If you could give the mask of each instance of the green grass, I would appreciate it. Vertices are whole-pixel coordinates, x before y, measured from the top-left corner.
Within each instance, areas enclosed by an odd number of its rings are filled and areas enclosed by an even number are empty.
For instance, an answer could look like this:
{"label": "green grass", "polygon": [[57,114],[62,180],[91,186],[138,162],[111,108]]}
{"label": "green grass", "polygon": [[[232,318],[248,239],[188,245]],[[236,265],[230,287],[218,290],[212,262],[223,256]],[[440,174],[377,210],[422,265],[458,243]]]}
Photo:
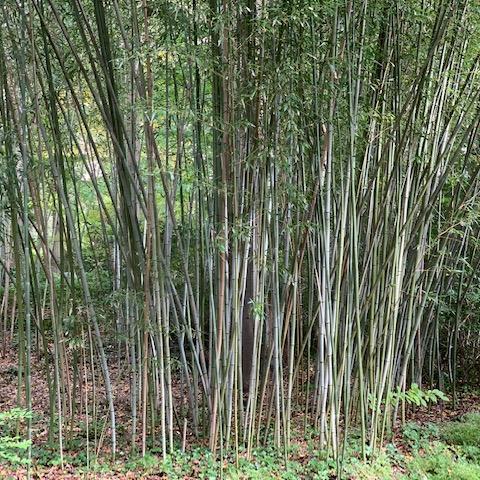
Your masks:
{"label": "green grass", "polygon": [[480,465],[471,462],[449,449],[447,445],[440,442],[436,442],[431,445],[420,455],[416,455],[408,463],[408,473],[402,478],[416,480],[430,479],[435,480],[476,480],[480,479]]}
{"label": "green grass", "polygon": [[459,445],[472,446],[480,448],[480,413],[469,413],[456,422],[449,422],[441,426],[440,431],[440,437],[446,443],[452,445]]}

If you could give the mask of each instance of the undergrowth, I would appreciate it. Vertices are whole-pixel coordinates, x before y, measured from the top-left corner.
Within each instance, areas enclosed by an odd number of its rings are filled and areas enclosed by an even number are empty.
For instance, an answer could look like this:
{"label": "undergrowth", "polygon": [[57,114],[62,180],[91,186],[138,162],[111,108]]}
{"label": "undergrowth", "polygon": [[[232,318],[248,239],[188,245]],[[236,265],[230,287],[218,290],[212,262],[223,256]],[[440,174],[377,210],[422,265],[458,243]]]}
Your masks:
{"label": "undergrowth", "polygon": [[[187,478],[218,479],[222,469],[224,479],[238,480],[247,479],[257,480],[278,479],[291,480],[300,479],[325,480],[337,478],[338,464],[324,452],[319,450],[312,436],[302,444],[293,444],[286,453],[291,460],[285,461],[284,452],[278,452],[275,448],[265,447],[254,449],[251,458],[247,459],[246,452],[240,450],[236,456],[233,452],[226,453],[221,461],[204,448],[196,448],[183,452],[179,449],[163,458],[160,451],[154,448],[143,458],[139,456],[112,462],[91,458],[87,469],[85,454],[79,447],[76,454],[65,452],[64,465],[75,469],[79,476],[89,473],[112,473],[119,476],[128,472],[135,472],[136,478],[157,476],[174,480]],[[470,413],[456,420],[440,424],[428,424],[423,426],[413,423],[406,424],[399,439],[394,443],[389,443],[380,451],[373,453],[367,450],[367,462],[362,461],[357,441],[347,445],[341,468],[343,479],[377,480],[480,480],[480,413]],[[59,453],[44,447],[34,446],[32,450],[32,467],[37,468],[60,465]],[[18,467],[22,465],[22,438],[14,437],[17,442],[6,456],[6,444],[0,446],[2,461]],[[12,412],[3,416],[5,435],[5,423],[10,424],[19,415],[24,419],[25,413]]]}

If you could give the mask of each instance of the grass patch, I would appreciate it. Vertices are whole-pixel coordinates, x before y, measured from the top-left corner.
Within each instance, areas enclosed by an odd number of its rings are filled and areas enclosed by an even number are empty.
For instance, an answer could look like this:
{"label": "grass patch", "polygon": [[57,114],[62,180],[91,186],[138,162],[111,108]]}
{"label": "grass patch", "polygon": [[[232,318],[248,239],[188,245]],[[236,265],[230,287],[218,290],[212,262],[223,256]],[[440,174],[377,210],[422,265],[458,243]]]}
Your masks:
{"label": "grass patch", "polygon": [[470,462],[465,458],[456,454],[444,444],[439,442],[435,442],[421,454],[415,456],[407,463],[408,473],[402,478],[413,480],[422,480],[426,479],[439,480],[476,480],[480,479],[480,465]]}
{"label": "grass patch", "polygon": [[471,413],[463,416],[459,421],[449,422],[441,426],[440,431],[440,438],[447,443],[451,445],[456,445],[471,446],[480,448],[480,413]]}

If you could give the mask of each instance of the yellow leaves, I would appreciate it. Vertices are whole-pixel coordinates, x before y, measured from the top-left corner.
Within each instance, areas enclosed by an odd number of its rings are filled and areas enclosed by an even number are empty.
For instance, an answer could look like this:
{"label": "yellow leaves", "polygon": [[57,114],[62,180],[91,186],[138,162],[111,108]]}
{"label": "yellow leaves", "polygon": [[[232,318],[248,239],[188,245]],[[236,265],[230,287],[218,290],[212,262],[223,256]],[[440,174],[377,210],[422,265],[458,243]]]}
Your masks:
{"label": "yellow leaves", "polygon": [[168,51],[164,49],[157,49],[156,56],[157,59],[162,61],[167,59]]}

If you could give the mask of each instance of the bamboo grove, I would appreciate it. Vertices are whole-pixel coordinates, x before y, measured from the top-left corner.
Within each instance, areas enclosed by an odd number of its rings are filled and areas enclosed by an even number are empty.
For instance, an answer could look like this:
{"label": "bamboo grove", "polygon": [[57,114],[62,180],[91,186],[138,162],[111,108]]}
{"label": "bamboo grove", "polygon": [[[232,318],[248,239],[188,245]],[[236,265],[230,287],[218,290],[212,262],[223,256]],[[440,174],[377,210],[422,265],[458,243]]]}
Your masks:
{"label": "bamboo grove", "polygon": [[[18,349],[18,403],[32,407],[32,371],[40,372],[48,386],[50,438],[61,449],[79,421],[104,425],[85,444],[92,456],[102,442],[114,453],[124,443],[144,454],[154,444],[165,454],[180,445],[205,441],[218,453],[270,442],[285,450],[298,432],[315,429],[319,447],[340,458],[345,438],[358,431],[364,448],[376,449],[388,436],[394,422],[404,417],[406,406],[401,394],[413,384],[455,392],[480,352],[474,299],[478,297],[480,154],[479,8],[474,0],[310,0],[189,0],[154,2],[143,0],[3,0],[0,5],[1,285],[1,347]],[[130,386],[120,398],[116,385],[121,378]],[[127,408],[128,421],[118,413]]]}

